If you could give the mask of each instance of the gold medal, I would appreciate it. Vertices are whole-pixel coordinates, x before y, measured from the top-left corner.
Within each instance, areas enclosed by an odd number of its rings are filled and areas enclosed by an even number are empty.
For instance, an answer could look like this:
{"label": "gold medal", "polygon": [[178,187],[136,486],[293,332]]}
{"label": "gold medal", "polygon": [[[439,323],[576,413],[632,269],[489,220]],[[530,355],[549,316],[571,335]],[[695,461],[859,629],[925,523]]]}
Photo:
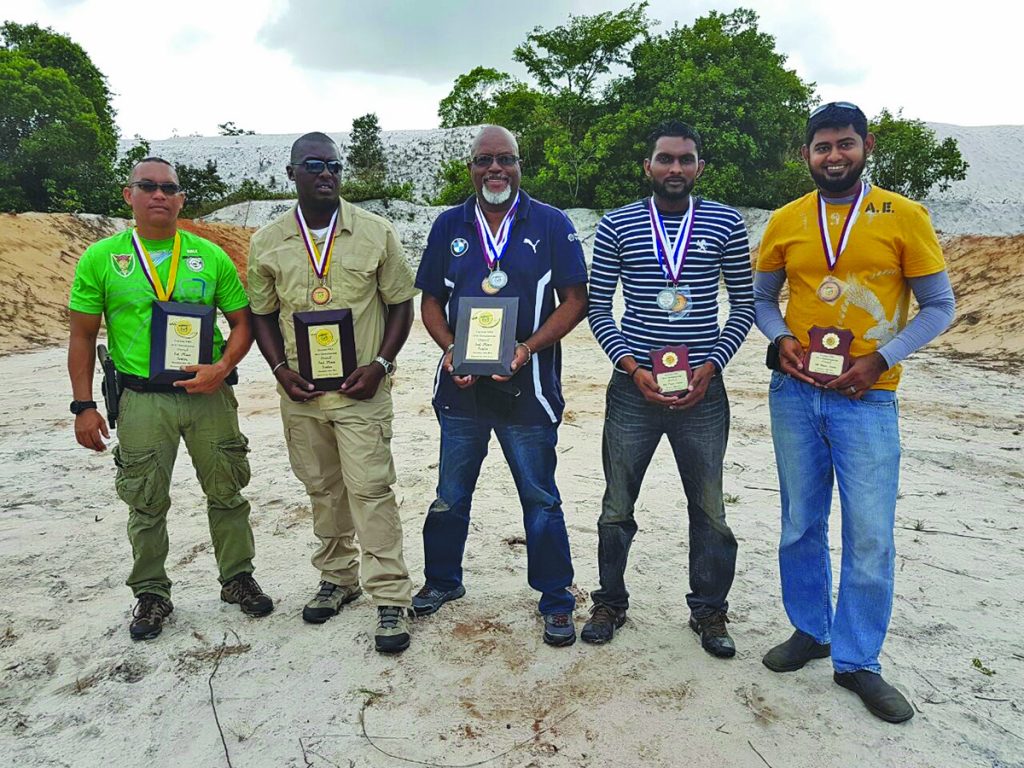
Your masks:
{"label": "gold medal", "polygon": [[489,295],[494,295],[499,292],[500,288],[495,288],[490,282],[489,278],[484,278],[481,284],[482,290]]}
{"label": "gold medal", "polygon": [[311,300],[318,305],[323,305],[328,303],[331,298],[331,290],[325,285],[318,285],[311,293]]}
{"label": "gold medal", "polygon": [[676,295],[674,304],[671,310],[672,313],[679,313],[684,311],[688,303],[686,296],[681,293],[677,293]]}
{"label": "gold medal", "polygon": [[836,278],[829,276],[822,281],[817,290],[818,297],[824,302],[829,304],[833,304],[839,299],[843,292],[843,286]]}

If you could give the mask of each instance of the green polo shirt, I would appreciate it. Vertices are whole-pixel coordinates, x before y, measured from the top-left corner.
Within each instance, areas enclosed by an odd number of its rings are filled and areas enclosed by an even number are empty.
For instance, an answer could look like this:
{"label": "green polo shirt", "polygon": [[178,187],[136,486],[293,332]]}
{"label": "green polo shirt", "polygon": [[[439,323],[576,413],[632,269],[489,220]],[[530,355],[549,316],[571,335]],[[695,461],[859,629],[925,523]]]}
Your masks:
{"label": "green polo shirt", "polygon": [[[73,311],[104,316],[110,353],[119,371],[141,377],[149,377],[151,312],[157,297],[140,264],[133,248],[130,229],[93,244],[87,249],[77,264],[68,306]],[[181,256],[171,301],[214,306],[226,313],[247,307],[248,300],[235,267],[229,256],[216,244],[184,230],[179,230],[181,237]],[[144,245],[157,265],[157,273],[165,285],[169,275],[173,240],[143,240]],[[224,345],[222,334],[215,323],[213,361],[220,359]]]}

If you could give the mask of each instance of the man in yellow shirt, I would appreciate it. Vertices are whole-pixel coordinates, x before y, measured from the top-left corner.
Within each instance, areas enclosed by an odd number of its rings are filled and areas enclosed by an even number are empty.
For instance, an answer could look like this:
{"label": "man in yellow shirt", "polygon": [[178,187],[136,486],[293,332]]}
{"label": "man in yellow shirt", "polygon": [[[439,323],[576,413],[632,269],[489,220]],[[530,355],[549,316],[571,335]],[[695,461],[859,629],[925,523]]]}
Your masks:
{"label": "man in yellow shirt", "polygon": [[[858,694],[870,712],[889,722],[901,722],[913,717],[913,710],[900,692],[883,680],[878,659],[891,615],[895,561],[894,528],[900,456],[896,391],[901,372],[900,361],[942,332],[953,318],[954,300],[939,244],[924,206],[862,180],[865,163],[875,144],[862,110],[847,102],[831,102],[810,113],[802,153],[817,189],[773,213],[760,245],[755,282],[756,324],[774,344],[769,403],[782,503],[782,526],[779,556],[783,603],[796,632],[765,655],[764,664],[777,673],[799,669],[812,659],[832,657],[835,682]],[[841,499],[843,550],[838,600],[833,607],[827,524],[835,478]],[[784,318],[778,307],[779,291],[788,280],[790,295]],[[907,322],[911,291],[922,309]]]}
{"label": "man in yellow shirt", "polygon": [[[282,417],[292,468],[310,495],[314,532],[321,542],[311,560],[320,573],[319,589],[303,610],[304,621],[323,624],[361,593],[360,579],[377,606],[375,645],[378,652],[397,653],[409,646],[407,611],[411,604],[411,584],[404,560],[402,527],[392,486],[396,479],[391,450],[392,427],[391,372],[413,322],[414,279],[394,227],[384,219],[342,200],[339,189],[341,165],[337,144],[324,133],[310,133],[294,142],[287,174],[296,186],[299,204],[257,232],[251,240],[248,267],[248,285],[256,340],[279,385]],[[300,374],[294,313],[351,309],[356,367],[336,391],[319,391]]]}

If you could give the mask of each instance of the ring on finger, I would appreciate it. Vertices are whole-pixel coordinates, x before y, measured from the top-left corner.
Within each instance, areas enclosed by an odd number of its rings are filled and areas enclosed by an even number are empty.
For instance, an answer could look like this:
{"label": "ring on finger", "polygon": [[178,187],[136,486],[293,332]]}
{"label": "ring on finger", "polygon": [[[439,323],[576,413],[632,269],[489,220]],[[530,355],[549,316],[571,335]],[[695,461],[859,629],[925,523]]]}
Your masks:
{"label": "ring on finger", "polygon": [[852,395],[856,394],[857,390],[854,386],[850,386],[847,390],[848,393]]}

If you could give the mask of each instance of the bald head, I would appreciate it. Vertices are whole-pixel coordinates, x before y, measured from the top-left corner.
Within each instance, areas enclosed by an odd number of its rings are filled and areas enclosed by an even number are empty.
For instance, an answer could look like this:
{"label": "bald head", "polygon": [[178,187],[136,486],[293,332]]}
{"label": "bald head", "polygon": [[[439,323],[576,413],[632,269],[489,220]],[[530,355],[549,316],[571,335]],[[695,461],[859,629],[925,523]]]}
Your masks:
{"label": "bald head", "polygon": [[320,132],[311,132],[299,137],[293,144],[291,148],[290,161],[293,165],[301,162],[306,156],[311,148],[319,148],[326,145],[332,147],[337,151],[337,144],[331,137],[324,133]]}
{"label": "bald head", "polygon": [[485,143],[489,143],[494,140],[500,140],[503,144],[511,145],[514,154],[519,155],[518,143],[514,135],[507,129],[501,126],[495,125],[486,125],[480,131],[475,138],[471,147],[471,157],[476,156],[479,152],[481,145]]}

